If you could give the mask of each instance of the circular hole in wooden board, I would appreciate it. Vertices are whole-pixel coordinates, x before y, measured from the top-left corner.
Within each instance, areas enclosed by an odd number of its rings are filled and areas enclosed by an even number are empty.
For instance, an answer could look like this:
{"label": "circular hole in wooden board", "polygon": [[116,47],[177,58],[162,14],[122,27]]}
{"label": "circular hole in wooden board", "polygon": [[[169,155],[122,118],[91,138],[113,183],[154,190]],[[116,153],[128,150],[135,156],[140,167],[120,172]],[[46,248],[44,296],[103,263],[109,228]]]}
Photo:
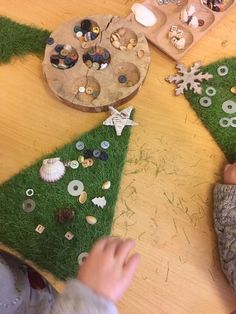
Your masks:
{"label": "circular hole in wooden board", "polygon": [[[43,64],[43,70],[50,89],[51,89],[55,96],[68,105],[80,110],[88,112],[96,112],[107,111],[110,106],[118,106],[126,102],[136,95],[147,74],[150,62],[150,53],[147,41],[144,35],[141,31],[137,31],[128,20],[121,17],[109,15],[99,15],[97,16],[92,16],[81,19],[76,18],[61,25],[49,36],[54,38],[55,44],[46,46]],[[72,46],[78,54],[78,62],[72,67],[65,70],[58,69],[51,64],[50,59],[51,53],[57,44],[68,44]],[[89,19],[98,25],[100,31],[96,39],[88,42],[88,48],[82,47],[82,43],[75,35],[74,29],[83,19]],[[91,67],[90,69],[83,61],[83,56],[87,53],[89,49],[95,49],[99,47],[110,54],[110,58],[107,66],[101,70]],[[122,44],[129,44],[131,39],[133,44],[132,49],[123,50],[117,49],[111,43],[111,34],[121,29],[126,29],[122,39]],[[121,84],[117,78],[122,74],[127,75],[127,83]],[[141,55],[137,52],[144,51]]]}

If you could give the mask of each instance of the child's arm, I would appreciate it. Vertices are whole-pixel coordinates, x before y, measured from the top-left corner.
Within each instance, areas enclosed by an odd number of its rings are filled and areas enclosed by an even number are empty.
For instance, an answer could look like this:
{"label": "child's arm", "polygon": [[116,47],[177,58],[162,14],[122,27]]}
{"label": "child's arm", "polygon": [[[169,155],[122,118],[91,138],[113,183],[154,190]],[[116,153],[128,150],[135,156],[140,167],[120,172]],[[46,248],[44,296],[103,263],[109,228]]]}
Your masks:
{"label": "child's arm", "polygon": [[218,243],[222,267],[233,289],[236,291],[236,163],[225,166],[224,175],[224,184],[216,184],[214,191],[214,220],[215,228],[218,238]]}
{"label": "child's arm", "polygon": [[67,284],[65,290],[57,300],[52,312],[52,314],[118,314],[115,304],[122,296],[129,285],[133,276],[139,261],[139,255],[135,254],[130,257],[127,257],[134,246],[134,241],[130,240],[125,240],[110,238],[104,238],[96,242],[85,262],[81,267],[78,273],[78,279],[70,280]]}

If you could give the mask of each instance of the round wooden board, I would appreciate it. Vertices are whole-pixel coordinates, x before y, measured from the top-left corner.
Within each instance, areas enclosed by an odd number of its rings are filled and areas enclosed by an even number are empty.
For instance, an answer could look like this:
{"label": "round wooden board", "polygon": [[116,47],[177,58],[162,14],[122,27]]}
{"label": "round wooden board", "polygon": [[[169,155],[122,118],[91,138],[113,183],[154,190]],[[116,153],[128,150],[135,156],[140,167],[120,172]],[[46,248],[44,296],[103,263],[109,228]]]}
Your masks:
{"label": "round wooden board", "polygon": [[[49,86],[55,95],[61,100],[67,104],[77,109],[88,112],[99,112],[108,110],[109,105],[116,107],[129,100],[137,93],[143,82],[147,74],[150,62],[150,54],[148,44],[143,33],[135,30],[131,23],[125,19],[117,16],[107,15],[105,16],[99,15],[81,18],[77,18],[63,24],[50,35],[54,39],[54,44],[47,44],[43,64],[43,70]],[[51,55],[55,54],[55,48],[57,44],[66,45],[70,45],[78,52],[78,60],[75,65],[67,69],[59,69],[51,64]],[[110,54],[110,62],[106,68],[97,70],[92,67],[90,69],[83,61],[83,55],[92,47],[98,47],[105,48]],[[80,24],[85,18],[98,24],[100,32],[96,39],[87,41],[85,45],[77,38],[73,28]],[[111,38],[114,33],[121,28],[125,30],[124,38],[130,35],[130,38],[135,37],[137,44],[131,49],[122,50],[116,48],[112,45]],[[86,88],[88,87],[96,90],[98,94],[94,96],[78,90],[81,86]],[[119,79],[120,75],[124,75],[130,84],[119,83]]]}

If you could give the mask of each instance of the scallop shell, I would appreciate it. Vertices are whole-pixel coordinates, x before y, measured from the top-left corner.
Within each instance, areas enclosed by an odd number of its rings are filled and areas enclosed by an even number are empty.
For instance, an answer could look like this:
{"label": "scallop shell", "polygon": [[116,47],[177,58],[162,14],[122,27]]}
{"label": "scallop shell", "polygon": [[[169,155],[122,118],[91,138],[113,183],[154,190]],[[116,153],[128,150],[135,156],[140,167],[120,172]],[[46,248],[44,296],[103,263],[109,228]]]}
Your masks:
{"label": "scallop shell", "polygon": [[136,21],[143,25],[144,26],[149,27],[155,25],[157,21],[157,19],[153,12],[148,9],[143,5],[138,3],[135,3],[131,8],[131,9],[134,14]]}
{"label": "scallop shell", "polygon": [[96,217],[92,216],[86,216],[86,220],[87,222],[88,223],[92,225],[96,224],[97,220]]}
{"label": "scallop shell", "polygon": [[107,181],[103,183],[102,188],[104,190],[108,190],[111,186],[111,181]]}
{"label": "scallop shell", "polygon": [[60,158],[56,157],[58,158],[52,158],[43,160],[43,163],[39,171],[40,176],[44,181],[49,182],[55,182],[59,180],[64,176],[65,172],[65,168],[64,164],[60,161]]}
{"label": "scallop shell", "polygon": [[87,192],[84,191],[80,194],[79,199],[80,204],[84,204],[87,200]]}

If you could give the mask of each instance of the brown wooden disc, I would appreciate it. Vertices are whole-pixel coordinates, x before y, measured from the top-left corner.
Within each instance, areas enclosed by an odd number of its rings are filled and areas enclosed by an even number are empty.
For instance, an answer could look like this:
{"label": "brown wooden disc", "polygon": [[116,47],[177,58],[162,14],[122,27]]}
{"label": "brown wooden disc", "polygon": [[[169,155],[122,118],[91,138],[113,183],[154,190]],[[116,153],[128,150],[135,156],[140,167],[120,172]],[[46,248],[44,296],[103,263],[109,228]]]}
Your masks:
{"label": "brown wooden disc", "polygon": [[[67,104],[77,109],[88,112],[99,112],[108,110],[109,106],[118,106],[132,98],[137,93],[145,78],[150,64],[150,54],[147,42],[142,32],[137,32],[130,22],[123,18],[111,15],[105,16],[98,15],[75,19],[65,23],[52,33],[50,37],[54,40],[53,44],[47,44],[43,64],[43,71],[47,80],[49,87],[58,98]],[[89,30],[81,35],[80,31],[81,23],[85,20],[89,20],[93,31]],[[96,34],[92,31],[97,32],[97,37],[92,41],[90,33]],[[94,54],[103,56],[102,65],[99,56],[95,58]],[[57,45],[61,45],[64,47],[59,52],[54,49],[61,47]],[[89,55],[93,60],[85,60]],[[94,63],[94,58],[99,60]],[[72,65],[67,64],[73,61]],[[105,63],[104,58],[108,58]],[[99,67],[104,67],[104,69],[99,69]]]}

